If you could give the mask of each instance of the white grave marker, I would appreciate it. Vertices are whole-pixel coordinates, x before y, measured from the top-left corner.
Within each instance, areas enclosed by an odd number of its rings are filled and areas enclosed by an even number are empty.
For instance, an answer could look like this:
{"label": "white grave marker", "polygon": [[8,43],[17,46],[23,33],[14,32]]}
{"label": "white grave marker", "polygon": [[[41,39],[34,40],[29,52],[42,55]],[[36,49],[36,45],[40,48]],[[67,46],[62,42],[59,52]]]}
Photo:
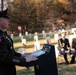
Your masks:
{"label": "white grave marker", "polygon": [[70,45],[72,42],[72,38],[73,40],[74,35],[69,35],[69,39]]}
{"label": "white grave marker", "polygon": [[35,32],[34,37],[34,49],[35,51],[40,49],[40,42],[38,40],[37,32]]}
{"label": "white grave marker", "polygon": [[28,36],[28,32],[26,30],[25,35]]}
{"label": "white grave marker", "polygon": [[55,51],[56,57],[57,58],[59,54],[58,45],[56,43],[55,47]]}
{"label": "white grave marker", "polygon": [[19,37],[23,36],[22,35],[22,33],[19,33]]}
{"label": "white grave marker", "polygon": [[52,38],[48,37],[46,39],[47,44],[51,44],[51,39]]}
{"label": "white grave marker", "polygon": [[38,35],[37,31],[36,33],[35,31],[35,35]]}
{"label": "white grave marker", "polygon": [[46,34],[44,30],[42,32],[43,38],[46,38]]}
{"label": "white grave marker", "polygon": [[38,41],[38,37],[35,33],[34,37],[34,41]]}
{"label": "white grave marker", "polygon": [[26,46],[26,39],[22,39],[22,42],[23,46]]}
{"label": "white grave marker", "polygon": [[52,32],[49,32],[49,37],[52,37]]}
{"label": "white grave marker", "polygon": [[23,35],[19,38],[22,40],[23,39]]}
{"label": "white grave marker", "polygon": [[36,50],[40,50],[40,42],[38,41],[34,41],[34,48],[35,52]]}
{"label": "white grave marker", "polygon": [[30,32],[29,34],[29,38],[32,38],[32,34]]}
{"label": "white grave marker", "polygon": [[56,34],[58,33],[54,34],[54,39],[57,40],[58,40],[58,34]]}
{"label": "white grave marker", "polygon": [[13,41],[14,35],[13,34],[10,34],[10,37]]}

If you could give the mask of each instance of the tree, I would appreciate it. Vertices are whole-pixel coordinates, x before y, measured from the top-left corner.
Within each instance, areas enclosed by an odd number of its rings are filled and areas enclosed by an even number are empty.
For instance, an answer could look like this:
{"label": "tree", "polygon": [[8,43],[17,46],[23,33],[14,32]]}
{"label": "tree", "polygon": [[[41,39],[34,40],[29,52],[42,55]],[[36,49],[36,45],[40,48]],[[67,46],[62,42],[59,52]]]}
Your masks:
{"label": "tree", "polygon": [[[66,28],[65,26],[69,25],[68,29],[69,28],[71,27],[71,24],[74,24],[76,20],[76,9],[75,11],[76,6],[76,2],[73,0],[14,0],[14,2],[10,4],[9,5],[9,9],[10,7],[9,13],[12,17],[12,25],[10,25],[12,30],[12,31],[17,30],[17,26],[19,25],[21,26],[23,30],[22,32],[26,31],[25,30],[25,26],[26,26],[26,30],[30,32],[40,31],[40,33],[43,29],[46,30],[46,27],[49,31],[50,29],[53,30],[58,29],[63,27]],[[65,22],[58,23],[60,22],[57,22],[61,20]]]}

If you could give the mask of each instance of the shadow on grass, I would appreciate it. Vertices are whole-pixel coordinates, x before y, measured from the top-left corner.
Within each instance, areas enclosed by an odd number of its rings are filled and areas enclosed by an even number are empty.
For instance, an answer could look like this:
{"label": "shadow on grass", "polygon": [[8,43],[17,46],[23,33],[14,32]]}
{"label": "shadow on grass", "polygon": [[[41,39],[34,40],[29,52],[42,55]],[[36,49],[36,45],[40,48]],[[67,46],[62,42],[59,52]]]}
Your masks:
{"label": "shadow on grass", "polygon": [[63,64],[62,65],[58,65],[58,75],[76,75],[76,64],[71,64],[67,65]]}
{"label": "shadow on grass", "polygon": [[34,68],[32,67],[30,68],[28,69],[30,70],[26,69],[18,70],[17,73],[17,75],[34,75]]}
{"label": "shadow on grass", "polygon": [[[28,45],[30,46],[26,46],[24,47],[28,49],[29,48],[34,48],[34,45]],[[19,48],[23,48],[23,46],[18,46],[20,47],[16,47],[15,50],[18,50]],[[52,43],[52,45],[55,45],[57,43]],[[43,43],[41,43],[40,46],[43,46]]]}
{"label": "shadow on grass", "polygon": [[[58,75],[76,75],[76,64],[71,64],[67,65],[63,64],[64,65],[58,65]],[[35,75],[34,72],[34,68],[32,66],[29,70],[27,69],[18,70],[17,73],[17,75]]]}

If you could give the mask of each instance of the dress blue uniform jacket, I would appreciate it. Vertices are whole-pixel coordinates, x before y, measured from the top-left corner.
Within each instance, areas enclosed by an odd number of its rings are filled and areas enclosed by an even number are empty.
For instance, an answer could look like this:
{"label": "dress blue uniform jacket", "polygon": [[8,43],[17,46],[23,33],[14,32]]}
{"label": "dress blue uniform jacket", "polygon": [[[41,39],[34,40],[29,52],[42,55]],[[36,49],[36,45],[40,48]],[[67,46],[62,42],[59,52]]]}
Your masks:
{"label": "dress blue uniform jacket", "polygon": [[[61,48],[63,48],[64,50],[67,50],[70,49],[70,44],[69,44],[69,40],[67,38],[64,38],[64,40],[61,38],[58,40],[58,43]],[[64,46],[63,47],[61,46],[62,43],[64,43]],[[60,42],[59,42],[60,41]],[[60,44],[61,43],[61,44]]]}
{"label": "dress blue uniform jacket", "polygon": [[72,43],[72,49],[73,47],[76,51],[76,38],[73,38]]}
{"label": "dress blue uniform jacket", "polygon": [[20,54],[16,52],[15,51],[13,47],[13,41],[12,40],[6,33],[1,30],[0,31],[0,75],[16,75],[16,70],[15,65],[24,66],[26,66],[26,61],[24,57],[21,57],[21,54]]}

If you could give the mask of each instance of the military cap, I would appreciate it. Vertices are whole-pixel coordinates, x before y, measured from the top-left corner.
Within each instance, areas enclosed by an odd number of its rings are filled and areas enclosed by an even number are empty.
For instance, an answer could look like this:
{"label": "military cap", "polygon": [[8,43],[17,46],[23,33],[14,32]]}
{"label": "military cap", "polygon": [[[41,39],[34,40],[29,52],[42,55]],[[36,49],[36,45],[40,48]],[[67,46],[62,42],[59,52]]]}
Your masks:
{"label": "military cap", "polygon": [[[8,7],[6,0],[3,0],[3,2],[0,0],[0,18],[3,18],[1,17],[5,18],[10,19],[10,17],[7,12],[8,10],[7,5]],[[2,5],[2,3],[3,3],[3,4]]]}
{"label": "military cap", "polygon": [[7,9],[3,11],[0,11],[0,18],[4,17],[3,18],[11,19],[11,18],[7,13],[8,9]]}

